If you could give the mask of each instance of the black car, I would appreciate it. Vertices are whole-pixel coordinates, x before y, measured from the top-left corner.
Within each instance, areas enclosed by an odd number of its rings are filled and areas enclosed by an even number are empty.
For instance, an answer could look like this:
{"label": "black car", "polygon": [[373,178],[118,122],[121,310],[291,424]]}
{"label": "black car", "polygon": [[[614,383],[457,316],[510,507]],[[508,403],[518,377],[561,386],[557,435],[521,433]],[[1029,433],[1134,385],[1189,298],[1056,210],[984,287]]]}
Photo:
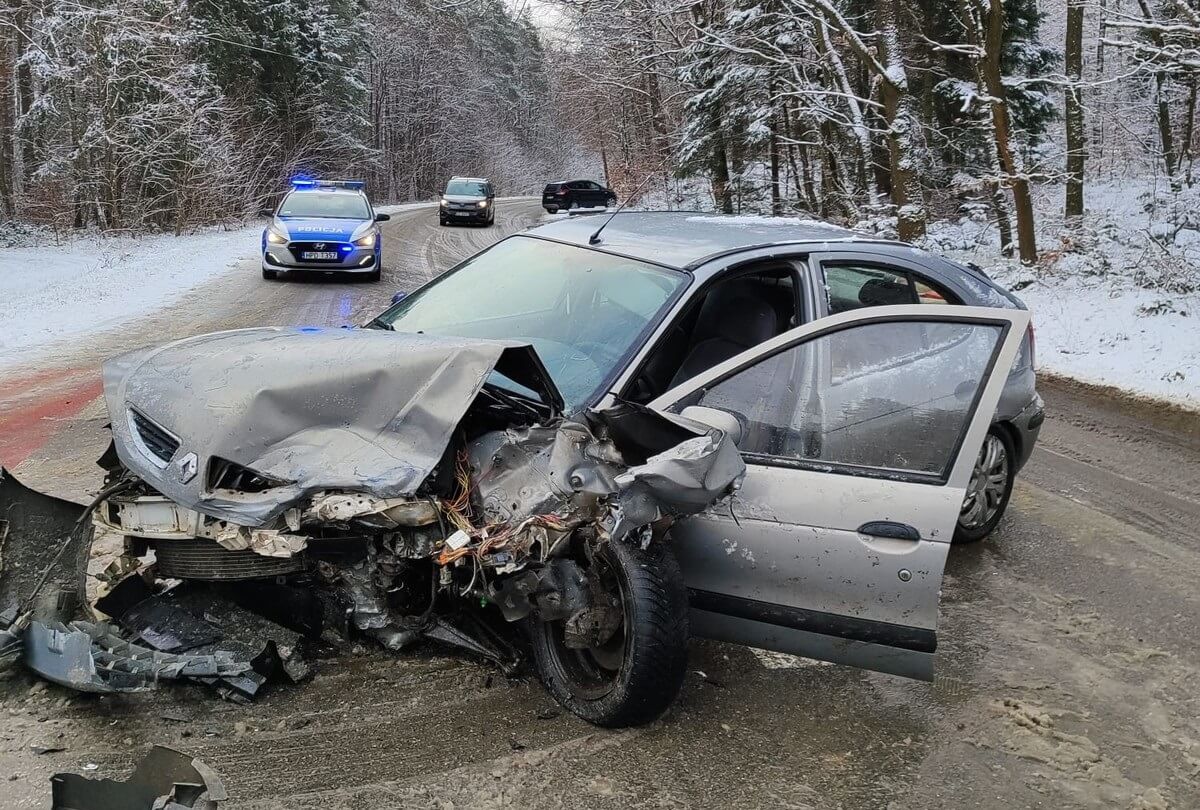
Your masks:
{"label": "black car", "polygon": [[550,213],[579,208],[605,207],[616,203],[617,195],[611,189],[589,180],[573,180],[549,183],[544,188],[542,198],[543,208]]}
{"label": "black car", "polygon": [[439,215],[440,225],[444,226],[453,222],[472,223],[487,225],[493,224],[495,219],[494,205],[495,201],[495,192],[492,183],[487,178],[460,177],[456,176],[449,180],[440,202]]}

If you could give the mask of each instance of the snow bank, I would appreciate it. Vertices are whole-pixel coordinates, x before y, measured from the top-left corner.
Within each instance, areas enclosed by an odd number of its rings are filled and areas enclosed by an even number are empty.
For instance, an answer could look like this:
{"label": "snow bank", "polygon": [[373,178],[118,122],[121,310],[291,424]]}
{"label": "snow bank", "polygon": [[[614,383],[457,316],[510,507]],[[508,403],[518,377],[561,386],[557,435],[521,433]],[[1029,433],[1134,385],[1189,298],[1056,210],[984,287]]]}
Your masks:
{"label": "snow bank", "polygon": [[179,298],[189,290],[229,271],[239,259],[253,259],[257,255],[262,227],[258,224],[232,230],[210,230],[183,236],[157,235],[138,238],[84,236],[53,244],[9,248],[0,253],[0,366],[16,363],[27,351],[58,340],[115,326],[146,312],[156,310]]}
{"label": "snow bank", "polygon": [[1032,312],[1037,336],[1039,368],[1087,382],[1104,384],[1200,410],[1200,220],[1200,188],[1175,193],[1149,180],[1142,182],[1090,183],[1087,188],[1087,211],[1080,229],[1066,229],[1062,220],[1062,186],[1039,186],[1035,205],[1041,263],[1030,269],[1001,257],[998,236],[984,208],[953,222],[932,223],[925,247],[954,259],[975,262],[1021,298]]}
{"label": "snow bank", "polygon": [[1039,369],[1088,382],[1105,384],[1200,410],[1200,296],[1165,295],[1120,284],[1071,279],[1036,283],[1016,292],[1032,311],[1037,340],[1037,359]]}

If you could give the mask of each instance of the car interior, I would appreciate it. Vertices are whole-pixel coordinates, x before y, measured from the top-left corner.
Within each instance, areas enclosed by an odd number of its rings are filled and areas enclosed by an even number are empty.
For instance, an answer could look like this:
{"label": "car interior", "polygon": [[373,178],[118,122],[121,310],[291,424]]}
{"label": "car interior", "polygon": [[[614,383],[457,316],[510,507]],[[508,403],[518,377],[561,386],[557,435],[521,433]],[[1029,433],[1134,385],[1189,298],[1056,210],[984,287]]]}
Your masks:
{"label": "car interior", "polygon": [[801,323],[798,273],[790,263],[773,262],[768,265],[757,264],[733,277],[720,280],[695,299],[652,350],[626,392],[626,398],[635,402],[646,403],[673,387],[748,349],[797,326]]}

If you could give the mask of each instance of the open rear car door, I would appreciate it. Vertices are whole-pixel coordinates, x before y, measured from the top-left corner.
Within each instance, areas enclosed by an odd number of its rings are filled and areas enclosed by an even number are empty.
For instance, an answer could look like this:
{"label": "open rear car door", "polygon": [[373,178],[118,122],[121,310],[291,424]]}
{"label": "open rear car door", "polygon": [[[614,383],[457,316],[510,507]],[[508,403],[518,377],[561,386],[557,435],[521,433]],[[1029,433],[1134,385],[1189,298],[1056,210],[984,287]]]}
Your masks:
{"label": "open rear car door", "polygon": [[788,332],[716,366],[657,398],[650,407],[705,420],[722,417],[702,409],[716,409],[733,415],[741,426],[738,444],[748,468],[741,490],[729,501],[673,527],[673,545],[688,585],[693,634],[916,678],[932,679],[938,599],[944,565],[969,478],[1030,317],[1025,310],[908,305],[865,308],[821,319]]}

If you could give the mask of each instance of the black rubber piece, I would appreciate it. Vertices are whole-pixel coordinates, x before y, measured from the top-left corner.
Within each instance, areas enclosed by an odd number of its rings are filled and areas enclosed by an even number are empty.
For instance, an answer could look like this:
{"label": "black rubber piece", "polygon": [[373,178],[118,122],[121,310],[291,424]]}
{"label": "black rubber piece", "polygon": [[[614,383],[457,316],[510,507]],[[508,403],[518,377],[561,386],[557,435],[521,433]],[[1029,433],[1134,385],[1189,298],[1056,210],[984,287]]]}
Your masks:
{"label": "black rubber piece", "polygon": [[654,540],[645,550],[623,542],[608,543],[600,553],[624,586],[623,602],[630,620],[624,661],[605,694],[591,697],[584,685],[574,682],[570,670],[560,658],[562,647],[553,640],[561,624],[529,619],[527,625],[537,671],[546,688],[564,708],[593,724],[606,727],[625,727],[648,723],[662,714],[677,698],[686,675],[688,634],[688,594],[677,562],[668,542]]}
{"label": "black rubber piece", "polygon": [[277,277],[277,272],[273,270],[269,270],[263,267],[262,272],[262,278],[266,280],[275,280]]}
{"label": "black rubber piece", "polygon": [[989,429],[989,434],[996,436],[1001,440],[1009,461],[1007,487],[998,510],[991,520],[977,528],[971,529],[966,528],[957,523],[952,540],[953,544],[967,544],[977,542],[986,538],[992,533],[1004,515],[1013,492],[1016,470],[1016,452],[1014,443],[1007,429],[999,425],[993,424]]}

